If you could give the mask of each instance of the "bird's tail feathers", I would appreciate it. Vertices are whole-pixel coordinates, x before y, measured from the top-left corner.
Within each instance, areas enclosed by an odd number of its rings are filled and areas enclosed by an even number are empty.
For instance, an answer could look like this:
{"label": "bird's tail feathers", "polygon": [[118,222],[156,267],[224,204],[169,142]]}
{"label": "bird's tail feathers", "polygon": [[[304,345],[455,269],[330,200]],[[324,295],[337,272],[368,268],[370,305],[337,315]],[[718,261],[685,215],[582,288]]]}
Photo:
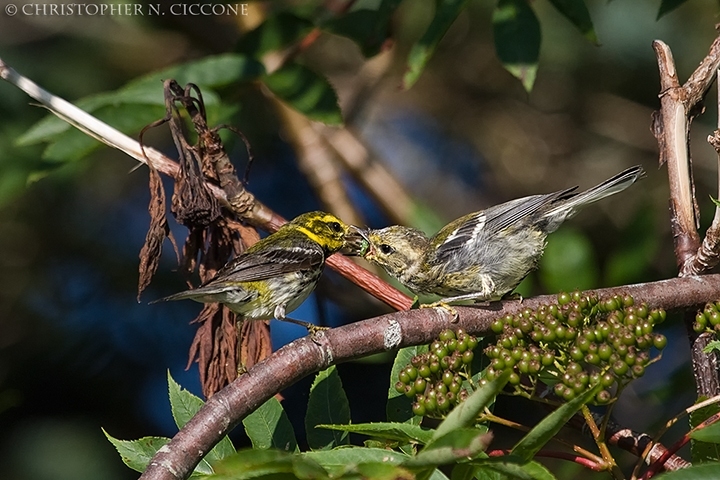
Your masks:
{"label": "bird's tail feathers", "polygon": [[594,187],[573,196],[560,204],[558,207],[547,212],[546,216],[551,216],[561,210],[566,210],[571,214],[584,205],[595,202],[607,197],[623,191],[639,179],[645,177],[645,170],[640,166],[634,166],[623,171]]}
{"label": "bird's tail feathers", "polygon": [[[184,291],[149,302],[149,304],[154,304],[167,301],[173,301],[191,299],[199,301],[203,301],[202,299],[210,295],[222,293],[232,288],[232,286],[230,285],[219,284],[221,285],[208,285]],[[206,303],[212,303],[211,299]]]}

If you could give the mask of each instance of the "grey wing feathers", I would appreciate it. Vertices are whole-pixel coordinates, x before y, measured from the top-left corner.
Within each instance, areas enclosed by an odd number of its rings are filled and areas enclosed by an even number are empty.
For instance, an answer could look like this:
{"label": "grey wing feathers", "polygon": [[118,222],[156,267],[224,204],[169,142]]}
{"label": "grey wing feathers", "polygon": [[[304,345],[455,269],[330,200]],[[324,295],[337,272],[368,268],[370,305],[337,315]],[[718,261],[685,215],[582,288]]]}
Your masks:
{"label": "grey wing feathers", "polygon": [[243,253],[230,262],[218,272],[214,278],[204,284],[199,289],[207,285],[228,281],[237,282],[246,282],[263,280],[287,273],[317,268],[321,266],[325,260],[325,256],[320,246],[308,245],[258,250],[248,255]]}
{"label": "grey wing feathers", "polygon": [[[507,202],[470,215],[461,225],[447,235],[446,239],[438,247],[436,251],[436,258],[441,261],[455,250],[464,246],[471,247],[472,241],[477,238],[486,238],[531,215],[549,204],[572,194],[578,187],[574,187],[564,190],[549,194],[529,196],[513,200]],[[446,232],[440,231],[437,236],[442,236]]]}
{"label": "grey wing feathers", "polygon": [[524,218],[528,217],[550,204],[562,199],[570,197],[578,187],[577,186],[568,189],[548,194],[530,196],[510,201],[484,211],[487,218],[485,227],[486,233],[491,234],[498,232],[513,224],[517,223]]}

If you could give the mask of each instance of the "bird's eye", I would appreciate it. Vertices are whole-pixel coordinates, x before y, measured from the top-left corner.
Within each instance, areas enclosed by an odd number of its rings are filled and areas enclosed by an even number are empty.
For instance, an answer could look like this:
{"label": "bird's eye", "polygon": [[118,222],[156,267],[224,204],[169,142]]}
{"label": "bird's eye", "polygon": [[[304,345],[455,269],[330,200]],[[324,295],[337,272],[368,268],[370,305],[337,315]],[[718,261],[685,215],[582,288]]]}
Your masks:
{"label": "bird's eye", "polygon": [[382,244],[380,246],[379,244],[379,249],[383,255],[388,255],[394,252],[394,248],[391,246],[387,244]]}
{"label": "bird's eye", "polygon": [[336,232],[339,233],[343,232],[343,229],[339,222],[331,222],[330,225],[331,229]]}

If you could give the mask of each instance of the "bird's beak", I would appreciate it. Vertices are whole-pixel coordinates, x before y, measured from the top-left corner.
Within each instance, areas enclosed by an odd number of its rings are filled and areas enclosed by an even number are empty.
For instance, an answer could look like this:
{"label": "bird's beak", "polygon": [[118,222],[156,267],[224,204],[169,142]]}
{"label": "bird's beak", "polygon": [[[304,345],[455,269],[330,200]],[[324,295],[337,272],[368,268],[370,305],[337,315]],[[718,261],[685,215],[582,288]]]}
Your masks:
{"label": "bird's beak", "polygon": [[367,236],[367,232],[353,225],[350,225],[350,231],[345,236],[346,242],[345,246],[341,251],[342,254],[350,256],[365,256],[366,253],[369,246],[369,242]]}

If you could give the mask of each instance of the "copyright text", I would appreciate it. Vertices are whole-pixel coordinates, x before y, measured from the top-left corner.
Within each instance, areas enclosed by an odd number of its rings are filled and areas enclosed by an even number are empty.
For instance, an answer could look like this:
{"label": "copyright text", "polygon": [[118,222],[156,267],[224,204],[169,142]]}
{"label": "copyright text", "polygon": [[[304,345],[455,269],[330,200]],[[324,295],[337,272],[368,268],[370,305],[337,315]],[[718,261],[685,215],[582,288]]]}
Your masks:
{"label": "copyright text", "polygon": [[19,15],[24,16],[162,16],[166,15],[177,16],[248,16],[248,3],[176,3],[168,5],[159,4],[103,3],[34,3],[16,4],[10,3],[5,6],[4,13],[9,16]]}

